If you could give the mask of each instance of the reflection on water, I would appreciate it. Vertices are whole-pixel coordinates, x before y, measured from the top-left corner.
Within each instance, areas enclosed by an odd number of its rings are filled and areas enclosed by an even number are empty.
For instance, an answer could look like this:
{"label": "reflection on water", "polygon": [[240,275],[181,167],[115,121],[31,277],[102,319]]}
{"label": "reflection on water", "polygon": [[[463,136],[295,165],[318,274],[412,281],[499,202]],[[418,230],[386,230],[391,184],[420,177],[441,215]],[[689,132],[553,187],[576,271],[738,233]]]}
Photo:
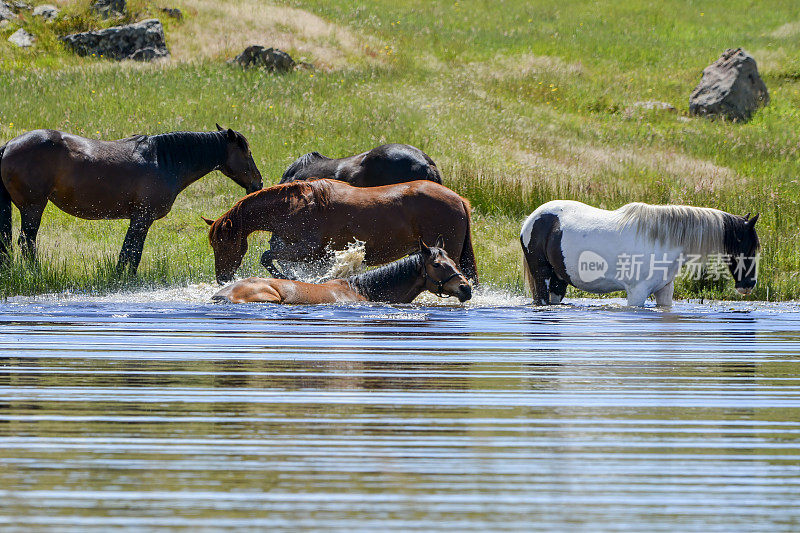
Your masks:
{"label": "reflection on water", "polygon": [[456,306],[326,306],[285,308],[259,305],[227,306],[196,301],[153,301],[153,295],[122,299],[21,300],[0,304],[0,530],[94,531],[164,529],[474,531],[494,530],[793,531],[800,529],[797,508],[800,498],[800,311],[790,306],[680,304],[673,312],[628,309],[596,300],[546,311],[525,306]]}

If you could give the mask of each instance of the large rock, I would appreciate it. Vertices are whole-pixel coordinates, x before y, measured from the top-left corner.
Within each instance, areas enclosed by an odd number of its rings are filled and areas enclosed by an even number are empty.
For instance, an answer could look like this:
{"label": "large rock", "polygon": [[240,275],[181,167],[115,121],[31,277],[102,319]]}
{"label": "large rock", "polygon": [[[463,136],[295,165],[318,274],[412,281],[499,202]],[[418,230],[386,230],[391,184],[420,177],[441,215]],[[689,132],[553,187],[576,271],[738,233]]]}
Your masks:
{"label": "large rock", "polygon": [[757,108],[769,102],[768,90],[758,73],[756,62],[751,56],[740,48],[726,50],[718,60],[704,69],[701,81],[691,94],[689,101],[689,109],[691,114],[699,115],[722,116],[734,121],[747,121]]}
{"label": "large rock", "polygon": [[84,56],[92,54],[119,60],[130,59],[145,61],[170,56],[165,43],[163,27],[158,19],[149,19],[134,24],[113,27],[101,30],[68,35],[60,39],[76,53]]}
{"label": "large rock", "polygon": [[35,39],[33,35],[21,28],[20,28],[9,37],[8,41],[17,46],[24,48],[33,46]]}
{"label": "large rock", "polygon": [[0,1],[0,21],[5,20],[10,20],[18,18],[13,10],[11,5],[5,2]]}
{"label": "large rock", "polygon": [[104,18],[108,18],[123,15],[126,9],[126,0],[97,0],[91,4],[91,11],[94,13],[99,15]]}
{"label": "large rock", "polygon": [[293,70],[296,65],[294,60],[285,52],[281,50],[273,48],[268,48],[258,45],[254,45],[248,47],[230,62],[236,63],[245,68],[256,67],[261,67],[273,72],[285,72]]}
{"label": "large rock", "polygon": [[45,4],[37,6],[33,10],[32,15],[35,17],[42,17],[46,21],[53,21],[57,17],[59,13],[59,9],[55,6],[50,4]]}

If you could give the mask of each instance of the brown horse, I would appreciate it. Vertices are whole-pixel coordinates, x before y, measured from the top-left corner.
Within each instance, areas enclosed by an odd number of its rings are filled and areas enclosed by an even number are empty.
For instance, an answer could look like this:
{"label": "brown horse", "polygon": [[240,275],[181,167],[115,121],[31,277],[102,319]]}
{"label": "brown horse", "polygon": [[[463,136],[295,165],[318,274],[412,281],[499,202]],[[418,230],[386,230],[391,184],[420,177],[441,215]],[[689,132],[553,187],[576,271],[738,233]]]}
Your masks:
{"label": "brown horse", "polygon": [[209,240],[214,251],[217,280],[222,283],[231,280],[247,250],[247,237],[257,230],[267,230],[280,237],[281,247],[267,251],[274,259],[293,261],[317,260],[326,257],[328,249],[342,249],[354,238],[365,242],[365,262],[370,265],[387,263],[415,251],[419,237],[430,242],[442,234],[447,244],[446,250],[467,277],[477,282],[477,271],[470,233],[470,209],[468,201],[444,186],[428,181],[419,181],[369,188],[354,187],[338,180],[317,180],[308,182],[296,182],[270,187],[246,196],[216,221],[203,218],[210,225]]}
{"label": "brown horse", "polygon": [[389,264],[346,279],[335,279],[319,284],[314,284],[291,280],[258,278],[253,277],[233,283],[216,293],[211,299],[235,303],[260,302],[287,304],[312,304],[367,301],[394,303],[410,303],[421,293],[426,290],[438,295],[456,296],[461,303],[471,298],[472,290],[467,280],[452,260],[442,248],[443,244],[441,236],[434,247],[429,247],[420,239],[418,252]]}
{"label": "brown horse", "polygon": [[131,219],[119,257],[118,271],[129,266],[134,273],[139,264],[146,235],[152,223],[169,212],[177,195],[190,184],[214,170],[219,170],[250,193],[262,188],[262,180],[244,136],[230,129],[226,130],[217,125],[218,132],[176,132],[150,136],[138,136],[110,142],[85,138],[53,130],[34,130],[13,139],[0,149],[0,265],[9,258],[11,249],[11,204],[16,205],[22,217],[19,244],[26,256],[33,258],[35,254],[35,242],[44,209],[49,201],[71,215],[86,219]]}

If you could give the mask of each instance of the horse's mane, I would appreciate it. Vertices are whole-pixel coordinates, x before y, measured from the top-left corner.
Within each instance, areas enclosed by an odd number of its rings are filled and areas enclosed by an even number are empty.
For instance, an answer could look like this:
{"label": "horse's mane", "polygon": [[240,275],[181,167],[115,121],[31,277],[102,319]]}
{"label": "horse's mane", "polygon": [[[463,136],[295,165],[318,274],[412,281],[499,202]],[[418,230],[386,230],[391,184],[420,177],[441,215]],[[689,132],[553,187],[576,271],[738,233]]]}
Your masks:
{"label": "horse's mane", "polygon": [[347,278],[349,285],[357,292],[370,301],[384,301],[390,296],[397,285],[411,278],[418,276],[424,262],[421,252],[416,252],[408,256],[383,266]]}
{"label": "horse's mane", "polygon": [[179,175],[198,168],[208,167],[225,162],[227,140],[225,131],[205,132],[191,132],[180,131],[154,135],[138,135],[126,139],[137,143],[137,145],[145,148],[157,162],[158,166]]}
{"label": "horse's mane", "polygon": [[634,228],[638,234],[646,235],[650,240],[672,246],[683,248],[686,253],[705,255],[717,252],[730,252],[734,245],[730,241],[734,229],[745,224],[744,219],[717,209],[680,205],[653,205],[642,203],[631,203],[618,208],[620,229],[627,228]]}
{"label": "horse's mane", "polygon": [[285,180],[294,176],[298,171],[303,169],[313,163],[320,161],[326,161],[332,159],[324,156],[318,152],[314,151],[301,156],[290,165],[281,177],[280,183],[284,183]]}

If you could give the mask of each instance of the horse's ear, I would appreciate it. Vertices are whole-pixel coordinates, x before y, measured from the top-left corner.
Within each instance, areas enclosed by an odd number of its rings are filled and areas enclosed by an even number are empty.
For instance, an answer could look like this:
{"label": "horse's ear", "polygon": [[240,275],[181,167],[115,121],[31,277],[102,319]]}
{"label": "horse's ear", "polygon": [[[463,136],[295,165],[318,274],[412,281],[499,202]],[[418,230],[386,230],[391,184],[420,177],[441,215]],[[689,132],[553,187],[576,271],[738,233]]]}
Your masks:
{"label": "horse's ear", "polygon": [[744,214],[744,219],[747,220],[750,218],[750,212],[748,212],[745,216]]}
{"label": "horse's ear", "polygon": [[429,255],[431,253],[430,249],[425,243],[422,238],[423,237],[419,237],[418,243],[419,245],[419,251],[425,255]]}
{"label": "horse's ear", "polygon": [[222,234],[227,236],[230,235],[233,229],[233,225],[231,220],[229,219],[231,218],[226,218],[221,225],[220,230]]}
{"label": "horse's ear", "polygon": [[221,127],[217,122],[216,124],[217,130],[220,131],[224,131],[225,129]]}
{"label": "horse's ear", "polygon": [[203,216],[201,216],[202,220],[207,224],[210,226],[214,224],[215,221],[207,218]]}
{"label": "horse's ear", "polygon": [[754,227],[758,219],[759,219],[760,213],[757,213],[757,214],[750,219],[749,219],[747,223],[752,228]]}
{"label": "horse's ear", "polygon": [[440,234],[437,238],[436,242],[434,246],[437,248],[443,248],[444,246],[444,239],[442,235]]}
{"label": "horse's ear", "polygon": [[228,130],[227,128],[227,139],[230,141],[235,141],[237,140],[237,136],[235,131],[229,128]]}

